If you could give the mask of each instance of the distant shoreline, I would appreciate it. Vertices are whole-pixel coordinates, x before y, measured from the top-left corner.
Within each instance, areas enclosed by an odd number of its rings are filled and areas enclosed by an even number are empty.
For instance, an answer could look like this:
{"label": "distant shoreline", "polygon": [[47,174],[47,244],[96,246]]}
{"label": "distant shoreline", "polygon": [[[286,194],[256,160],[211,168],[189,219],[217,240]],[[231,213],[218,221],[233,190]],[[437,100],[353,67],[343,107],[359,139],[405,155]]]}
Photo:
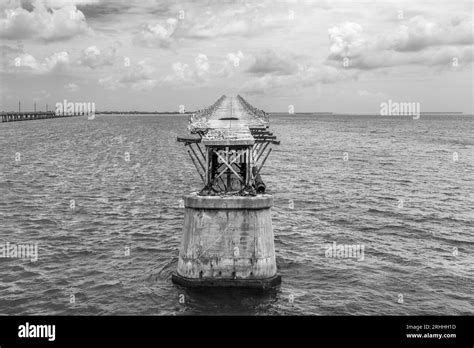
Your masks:
{"label": "distant shoreline", "polygon": [[[378,113],[349,113],[345,112],[341,113],[335,112],[300,112],[290,113],[282,111],[283,112],[266,112],[267,114],[272,115],[297,115],[320,116],[345,116],[343,115],[352,116],[372,116],[395,117],[403,117],[403,115],[396,116],[396,115],[387,116],[381,115]],[[194,111],[186,112],[182,113],[178,112],[144,111],[96,111],[95,114],[98,115],[182,115],[184,116],[193,114],[198,112]],[[474,114],[471,114],[457,111],[451,112],[445,111],[447,112],[420,112],[420,115],[428,116],[432,115],[435,116],[440,115],[451,116],[449,115],[458,116],[473,116]],[[11,111],[7,112],[3,111],[0,113],[18,113],[15,111]],[[33,113],[33,111],[29,111],[29,112]]]}
{"label": "distant shoreline", "polygon": [[[277,116],[287,115],[290,116],[356,116],[371,116],[378,117],[376,116],[385,117],[407,117],[403,115],[391,115],[389,116],[381,115],[378,113],[352,113],[318,112],[296,112],[292,114],[287,112],[267,112],[267,114]],[[185,116],[193,114],[194,112],[178,113],[180,112],[140,112],[136,111],[124,112],[100,111],[102,112],[95,112],[96,115],[168,115]],[[473,114],[466,113],[462,112],[421,112],[420,115],[427,116],[474,116]]]}
{"label": "distant shoreline", "polygon": [[193,113],[195,112],[187,112],[183,113],[177,112],[162,112],[154,111],[156,112],[136,111],[96,111],[95,114],[156,114],[161,115],[159,114],[166,115],[176,114],[179,115],[188,115]]}

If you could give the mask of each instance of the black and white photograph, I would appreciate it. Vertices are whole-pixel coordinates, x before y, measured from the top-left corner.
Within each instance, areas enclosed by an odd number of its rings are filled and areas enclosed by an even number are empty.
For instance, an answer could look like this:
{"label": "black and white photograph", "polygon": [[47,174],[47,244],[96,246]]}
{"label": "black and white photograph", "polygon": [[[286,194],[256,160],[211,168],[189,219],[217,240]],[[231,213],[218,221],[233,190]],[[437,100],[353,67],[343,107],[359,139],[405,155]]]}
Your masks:
{"label": "black and white photograph", "polygon": [[[74,343],[71,332],[90,343],[100,342],[72,330],[67,320],[75,320],[95,331],[102,321],[117,319],[125,329],[143,320],[160,332],[153,343],[175,326],[192,319],[201,342],[213,339],[207,319],[238,336],[246,317],[270,328],[253,333],[276,343],[292,330],[267,324],[279,317],[287,328],[295,316],[305,320],[324,337],[306,343],[323,342],[334,327],[334,343],[369,343],[367,324],[358,338],[344,335],[345,324],[333,325],[331,320],[372,320],[374,332],[392,344],[456,345],[474,342],[468,326],[474,314],[474,61],[473,0],[1,0],[0,5],[0,314],[0,345]],[[118,329],[104,329],[102,340],[118,341],[134,332]],[[175,336],[192,343],[185,330]],[[379,324],[390,319],[400,324]]]}

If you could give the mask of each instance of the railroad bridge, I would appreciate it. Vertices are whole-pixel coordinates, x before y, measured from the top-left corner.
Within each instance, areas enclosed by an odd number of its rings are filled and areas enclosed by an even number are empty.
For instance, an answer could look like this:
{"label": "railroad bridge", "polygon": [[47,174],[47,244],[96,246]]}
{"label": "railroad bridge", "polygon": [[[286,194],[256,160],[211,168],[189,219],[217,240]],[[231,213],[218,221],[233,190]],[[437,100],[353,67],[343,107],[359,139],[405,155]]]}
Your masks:
{"label": "railroad bridge", "polygon": [[194,114],[189,116],[188,128],[191,134],[190,136],[180,137],[176,140],[184,143],[192,161],[203,182],[204,187],[199,194],[204,195],[217,195],[228,194],[251,195],[265,192],[265,185],[261,178],[260,173],[272,149],[269,145],[278,145],[276,138],[269,130],[269,117],[265,112],[252,106],[242,96],[230,97],[223,95],[211,106]]}
{"label": "railroad bridge", "polygon": [[271,151],[270,145],[278,145],[276,138],[269,130],[269,117],[265,112],[252,106],[240,96],[230,97],[223,95],[213,105],[190,116],[188,127],[190,134],[185,137],[178,137],[178,141],[183,142],[203,182],[203,187],[200,191],[183,196],[185,211],[182,240],[179,253],[177,270],[172,277],[173,282],[181,285],[193,287],[236,287],[269,288],[280,284],[281,278],[277,271],[271,215],[274,197],[265,193],[266,187],[259,175]]}

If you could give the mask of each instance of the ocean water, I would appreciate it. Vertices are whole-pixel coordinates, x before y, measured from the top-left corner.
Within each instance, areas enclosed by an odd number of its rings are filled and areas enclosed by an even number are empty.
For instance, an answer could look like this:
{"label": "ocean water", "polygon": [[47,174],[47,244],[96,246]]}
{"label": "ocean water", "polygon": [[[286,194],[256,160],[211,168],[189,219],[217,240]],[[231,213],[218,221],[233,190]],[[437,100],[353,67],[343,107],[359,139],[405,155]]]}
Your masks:
{"label": "ocean water", "polygon": [[[176,267],[183,215],[178,201],[182,195],[201,188],[200,179],[181,143],[176,143],[176,136],[185,133],[188,118],[180,116],[99,116],[92,120],[80,117],[0,124],[0,244],[38,244],[38,260],[0,257],[0,314],[53,315],[212,315],[216,314],[285,315],[455,315],[474,313],[474,174],[474,116],[422,117],[418,121],[408,117],[277,115],[271,118],[271,128],[281,141],[269,157],[262,174],[269,192],[274,195],[275,205],[272,211],[278,267],[282,277],[282,286],[267,292],[225,289],[215,290],[191,290],[174,285],[170,276]],[[327,253],[327,245],[358,245],[364,248],[363,258],[333,257]]]}

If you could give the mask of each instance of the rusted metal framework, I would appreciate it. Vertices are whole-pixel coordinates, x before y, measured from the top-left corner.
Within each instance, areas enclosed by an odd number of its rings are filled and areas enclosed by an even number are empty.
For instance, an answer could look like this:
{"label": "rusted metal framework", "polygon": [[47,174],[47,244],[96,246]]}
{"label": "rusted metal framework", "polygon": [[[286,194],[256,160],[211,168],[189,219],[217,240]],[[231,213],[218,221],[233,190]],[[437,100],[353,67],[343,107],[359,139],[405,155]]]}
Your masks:
{"label": "rusted metal framework", "polygon": [[184,137],[178,137],[178,142],[183,142],[191,159],[203,182],[204,186],[200,193],[202,195],[225,195],[229,194],[246,195],[254,195],[265,192],[266,187],[261,178],[260,173],[272,149],[269,145],[278,145],[276,138],[269,130],[269,116],[262,110],[256,109],[240,96],[234,97],[227,97],[223,95],[211,106],[197,113],[190,116],[188,127],[191,134]]}

